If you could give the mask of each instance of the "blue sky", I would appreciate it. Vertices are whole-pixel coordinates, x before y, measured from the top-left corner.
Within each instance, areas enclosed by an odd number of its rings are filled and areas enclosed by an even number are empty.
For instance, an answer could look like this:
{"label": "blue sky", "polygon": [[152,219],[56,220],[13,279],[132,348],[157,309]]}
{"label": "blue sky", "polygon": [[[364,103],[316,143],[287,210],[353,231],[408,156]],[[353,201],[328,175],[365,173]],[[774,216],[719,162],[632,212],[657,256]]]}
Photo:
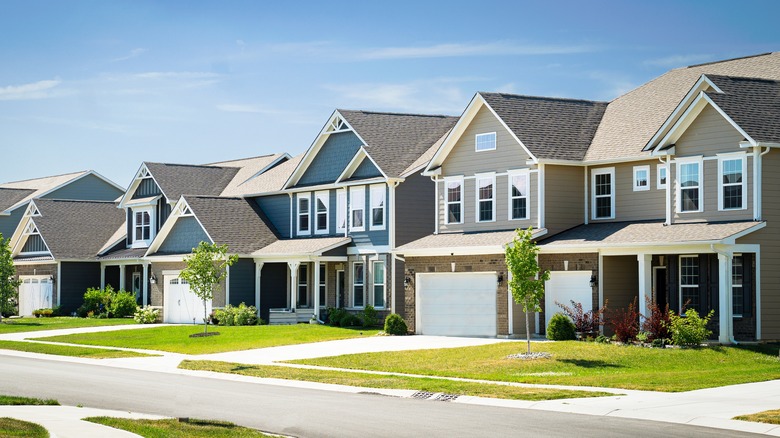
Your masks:
{"label": "blue sky", "polygon": [[141,1],[4,1],[0,5],[0,181],[11,181],[92,168],[125,187],[142,161],[205,163],[285,151],[293,155],[305,151],[335,108],[459,115],[475,91],[501,91],[521,94],[610,100],[672,68],[721,59],[780,50],[780,34],[776,27],[780,1],[508,1],[385,2]]}

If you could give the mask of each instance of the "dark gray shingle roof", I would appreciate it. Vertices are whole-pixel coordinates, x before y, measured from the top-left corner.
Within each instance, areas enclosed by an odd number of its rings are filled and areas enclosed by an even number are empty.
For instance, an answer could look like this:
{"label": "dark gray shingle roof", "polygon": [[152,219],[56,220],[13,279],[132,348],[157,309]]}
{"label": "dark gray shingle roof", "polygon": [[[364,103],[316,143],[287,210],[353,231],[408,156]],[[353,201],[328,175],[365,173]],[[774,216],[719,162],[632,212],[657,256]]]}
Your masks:
{"label": "dark gray shingle roof", "polygon": [[0,211],[3,211],[11,207],[35,192],[37,190],[29,189],[22,189],[0,188]]}
{"label": "dark gray shingle roof", "polygon": [[253,201],[240,198],[196,196],[185,196],[186,201],[209,235],[218,244],[227,244],[230,253],[249,254],[266,246],[278,240],[276,233],[262,212]]}
{"label": "dark gray shingle roof", "polygon": [[720,107],[749,135],[756,141],[773,142],[780,142],[780,81],[764,79],[713,75],[706,76],[721,89],[724,93],[708,92],[707,95]]}
{"label": "dark gray shingle roof", "polygon": [[389,177],[398,177],[448,131],[454,126],[459,118],[450,116],[407,114],[346,110],[337,110],[354,129],[361,138],[367,143],[366,150],[382,171]]}
{"label": "dark gray shingle roof", "polygon": [[523,144],[538,158],[572,160],[583,160],[607,106],[606,102],[514,95],[510,94],[481,92],[479,93]]}
{"label": "dark gray shingle roof", "polygon": [[96,259],[97,253],[125,220],[125,212],[117,208],[113,202],[35,199],[35,203],[42,216],[32,218],[55,259],[72,259],[91,260]]}
{"label": "dark gray shingle roof", "polygon": [[182,195],[186,194],[195,195],[218,196],[232,180],[240,169],[236,167],[227,167],[158,163],[146,162],[144,163],[167,198],[174,202]]}

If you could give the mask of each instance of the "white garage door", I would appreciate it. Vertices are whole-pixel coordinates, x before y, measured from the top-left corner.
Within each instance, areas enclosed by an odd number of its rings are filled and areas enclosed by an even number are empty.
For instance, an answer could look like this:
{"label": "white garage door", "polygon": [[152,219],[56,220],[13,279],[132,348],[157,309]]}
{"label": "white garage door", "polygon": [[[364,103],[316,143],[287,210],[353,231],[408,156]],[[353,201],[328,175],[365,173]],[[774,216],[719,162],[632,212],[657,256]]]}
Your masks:
{"label": "white garage door", "polygon": [[592,289],[590,285],[591,271],[552,271],[549,279],[545,284],[545,314],[546,322],[545,326],[549,325],[549,320],[555,313],[562,312],[561,308],[555,304],[556,301],[571,307],[571,300],[582,304],[583,310],[585,312],[592,310]]}
{"label": "white garage door", "polygon": [[[202,324],[204,320],[204,312],[203,301],[198,298],[194,293],[190,292],[189,285],[186,281],[175,276],[168,275],[164,277],[165,283],[164,322],[169,323],[191,323]],[[206,304],[206,313],[210,315],[212,304],[210,299]]]}
{"label": "white garage door", "polygon": [[19,316],[26,316],[32,315],[34,310],[48,308],[52,308],[52,285],[49,276],[20,276],[21,283],[19,287]]}
{"label": "white garage door", "polygon": [[496,273],[434,273],[429,274],[417,274],[417,333],[429,335],[462,336],[486,336],[493,337],[497,336],[496,317],[496,292],[497,278]]}

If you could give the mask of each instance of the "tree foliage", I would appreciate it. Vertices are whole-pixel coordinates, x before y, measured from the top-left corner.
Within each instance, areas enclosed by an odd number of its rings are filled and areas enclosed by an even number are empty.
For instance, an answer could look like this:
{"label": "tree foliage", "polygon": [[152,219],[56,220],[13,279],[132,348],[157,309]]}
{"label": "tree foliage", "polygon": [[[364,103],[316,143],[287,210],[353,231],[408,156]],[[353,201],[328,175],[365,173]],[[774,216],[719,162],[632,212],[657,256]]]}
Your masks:
{"label": "tree foliage", "polygon": [[11,251],[8,239],[3,238],[2,233],[0,233],[0,321],[2,321],[2,314],[9,314],[15,312],[14,306],[16,301],[18,301],[18,287],[21,282],[17,279]]}
{"label": "tree foliage", "polygon": [[207,301],[212,299],[216,288],[225,277],[227,267],[233,265],[238,259],[237,255],[227,255],[228,245],[218,245],[201,241],[197,248],[194,248],[191,254],[185,258],[186,268],[181,272],[180,277],[189,283],[190,291],[203,301],[204,315],[204,332],[207,332],[208,317],[207,312]]}

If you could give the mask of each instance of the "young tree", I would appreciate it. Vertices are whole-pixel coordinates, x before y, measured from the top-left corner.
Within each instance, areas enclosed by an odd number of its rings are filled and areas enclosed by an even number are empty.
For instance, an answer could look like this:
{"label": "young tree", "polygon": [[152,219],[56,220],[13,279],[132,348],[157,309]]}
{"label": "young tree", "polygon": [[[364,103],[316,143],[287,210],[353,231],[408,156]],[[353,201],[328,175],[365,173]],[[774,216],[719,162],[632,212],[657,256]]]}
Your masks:
{"label": "young tree", "polygon": [[208,318],[207,311],[207,301],[213,299],[214,288],[226,277],[226,268],[237,262],[238,256],[234,255],[227,256],[228,245],[220,245],[201,242],[196,249],[194,248],[191,255],[185,257],[186,268],[181,272],[180,277],[188,282],[193,293],[203,301],[204,315],[204,334],[207,333]]}
{"label": "young tree", "polygon": [[2,322],[2,313],[11,313],[14,311],[12,299],[18,297],[18,287],[21,282],[17,280],[11,252],[8,239],[3,238],[2,233],[0,233],[0,322]]}
{"label": "young tree", "polygon": [[524,230],[516,229],[517,235],[510,244],[506,246],[505,255],[507,269],[511,276],[507,283],[516,304],[521,304],[526,317],[527,354],[531,354],[530,333],[530,323],[531,313],[541,311],[540,305],[544,295],[544,284],[550,277],[549,271],[541,271],[538,266],[537,255],[539,250],[536,244],[532,239],[532,228]]}

